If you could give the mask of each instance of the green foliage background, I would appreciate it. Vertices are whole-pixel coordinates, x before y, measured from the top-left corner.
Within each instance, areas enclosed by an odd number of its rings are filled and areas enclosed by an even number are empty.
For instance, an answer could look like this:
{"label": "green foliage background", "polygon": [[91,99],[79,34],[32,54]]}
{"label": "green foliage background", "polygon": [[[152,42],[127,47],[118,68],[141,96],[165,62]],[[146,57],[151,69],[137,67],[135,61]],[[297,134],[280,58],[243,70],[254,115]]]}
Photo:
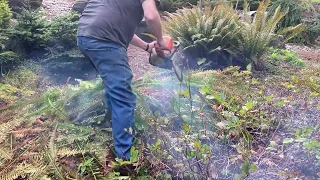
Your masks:
{"label": "green foliage background", "polygon": [[[277,26],[277,29],[280,30],[284,28],[286,28],[290,26],[295,26],[302,23],[306,25],[307,26],[305,30],[299,35],[291,40],[290,42],[300,43],[307,44],[314,44],[316,39],[320,34],[320,21],[319,17],[320,17],[318,10],[314,9],[313,5],[311,0],[289,0],[291,1],[283,0],[275,0],[277,1],[272,1],[272,3],[270,7],[269,6],[269,11],[275,11],[275,9],[279,6],[280,6],[282,11],[288,11],[287,15],[283,18]],[[307,13],[311,15],[311,17],[304,17],[302,16]],[[307,18],[308,19],[303,19],[303,18]]]}
{"label": "green foliage background", "polygon": [[1,30],[3,28],[7,28],[10,22],[11,16],[12,18],[12,13],[7,2],[7,0],[0,0],[0,26]]}

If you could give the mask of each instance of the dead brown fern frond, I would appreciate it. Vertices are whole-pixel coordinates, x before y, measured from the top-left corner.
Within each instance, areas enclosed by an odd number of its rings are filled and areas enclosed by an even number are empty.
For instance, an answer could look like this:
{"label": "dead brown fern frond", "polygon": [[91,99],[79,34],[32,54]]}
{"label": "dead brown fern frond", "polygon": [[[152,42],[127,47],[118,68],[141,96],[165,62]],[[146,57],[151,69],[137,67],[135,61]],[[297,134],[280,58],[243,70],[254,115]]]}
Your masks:
{"label": "dead brown fern frond", "polygon": [[10,131],[14,130],[14,129],[22,124],[25,120],[21,118],[16,118],[18,119],[13,119],[9,121],[6,123],[0,124],[0,143],[2,143],[6,138],[9,133],[10,135]]}
{"label": "dead brown fern frond", "polygon": [[42,132],[48,130],[44,128],[33,128],[35,129],[30,128],[26,128],[24,129],[23,129],[12,131],[9,132],[16,138],[22,138],[28,135],[32,135],[41,133]]}
{"label": "dead brown fern frond", "polygon": [[42,154],[39,152],[27,152],[18,157],[19,161],[37,162],[39,162],[43,160],[43,154]]}
{"label": "dead brown fern frond", "polygon": [[[3,180],[11,180],[16,179],[19,177],[23,178],[32,176],[43,169],[45,166],[44,167],[41,163],[39,164],[33,164],[29,163],[26,161],[25,161],[10,169],[9,169],[6,171],[0,173],[0,179]],[[28,179],[30,179],[29,177]]]}
{"label": "dead brown fern frond", "polygon": [[11,150],[10,149],[5,147],[1,147],[0,150],[0,167],[4,165],[5,162],[7,162],[7,160],[11,160],[13,158],[13,154]]}
{"label": "dead brown fern frond", "polygon": [[66,157],[75,156],[81,154],[85,154],[91,151],[89,150],[84,149],[76,150],[78,149],[65,148],[61,148],[63,149],[59,149],[57,152],[57,156],[61,158]]}

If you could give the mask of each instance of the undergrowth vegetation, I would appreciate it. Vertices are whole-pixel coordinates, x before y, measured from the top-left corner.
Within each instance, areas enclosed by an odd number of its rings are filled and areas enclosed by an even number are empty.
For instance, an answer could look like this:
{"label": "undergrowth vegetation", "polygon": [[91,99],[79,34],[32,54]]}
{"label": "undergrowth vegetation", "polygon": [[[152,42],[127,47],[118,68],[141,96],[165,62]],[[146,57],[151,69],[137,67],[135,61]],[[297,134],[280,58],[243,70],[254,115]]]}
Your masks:
{"label": "undergrowth vegetation", "polygon": [[[281,91],[297,92],[300,88],[299,96],[310,97],[310,103],[316,103],[319,96],[319,79],[317,75],[318,69],[311,70],[303,69],[290,81],[286,81],[292,74],[288,74],[281,79],[275,77],[267,80],[257,77],[248,71],[239,71],[239,67],[230,67],[222,71],[196,71],[187,75],[183,84],[172,77],[160,79],[144,78],[134,83],[134,89],[138,96],[138,104],[136,114],[136,127],[141,135],[137,138],[138,144],[132,150],[133,157],[129,162],[117,161],[110,168],[126,164],[132,164],[136,167],[136,171],[131,173],[131,177],[170,179],[174,177],[197,179],[208,178],[243,178],[258,170],[259,166],[255,159],[257,147],[263,142],[271,137],[276,129],[284,123],[277,118],[278,110],[294,102],[295,95],[285,97],[270,93],[269,87],[277,88]],[[78,86],[68,85],[64,87],[51,88],[36,98],[27,99],[7,107],[1,114],[1,138],[2,166],[0,174],[1,179],[10,179],[14,177],[54,177],[58,179],[69,177],[78,179],[85,178],[95,179],[110,178],[130,178],[122,176],[115,171],[108,174],[104,174],[104,169],[108,169],[105,160],[106,151],[105,147],[110,146],[105,129],[88,127],[72,124],[71,119],[75,123],[81,124],[85,121],[87,125],[98,126],[103,121],[104,111],[102,99],[103,95],[103,86],[101,80],[90,82],[81,82]],[[307,147],[317,147],[317,140],[313,139]],[[223,155],[226,148],[231,153],[227,156]],[[144,148],[149,148],[148,152],[142,154]],[[291,139],[286,139],[285,144],[291,143]],[[270,144],[266,143],[265,148],[270,148]],[[212,171],[220,168],[225,171]],[[224,163],[218,163],[220,158]],[[231,162],[226,164],[229,157]]]}
{"label": "undergrowth vegetation", "polygon": [[[262,145],[266,141],[274,136],[275,131],[286,122],[279,120],[288,116],[287,111],[281,112],[284,107],[297,106],[296,99],[305,98],[310,107],[316,107],[319,96],[319,77],[317,77],[318,69],[307,68],[294,73],[290,70],[286,73],[282,73],[282,78],[269,76],[260,78],[248,71],[239,71],[239,67],[230,67],[222,71],[197,71],[187,75],[183,84],[169,78],[165,78],[161,80],[142,79],[136,83],[140,97],[140,106],[152,108],[139,108],[144,110],[142,114],[147,122],[142,127],[148,129],[143,136],[146,142],[152,142],[149,146],[152,159],[159,167],[159,164],[166,164],[158,168],[159,172],[164,169],[183,179],[205,179],[212,178],[241,179],[259,170],[259,158],[257,152],[261,144],[268,152],[273,142]],[[319,140],[314,139],[305,145],[311,149],[318,147]],[[312,128],[312,133],[319,133],[319,127]],[[223,158],[226,150],[231,151],[227,157]],[[280,92],[287,92],[285,96],[278,94]],[[213,169],[224,169],[219,171]]]}
{"label": "undergrowth vegetation", "polygon": [[271,48],[269,54],[269,58],[275,65],[279,65],[284,61],[291,65],[291,66],[296,67],[301,67],[305,66],[305,65],[304,61],[298,58],[295,52],[293,52],[289,50],[285,50],[281,49],[282,50]]}
{"label": "undergrowth vegetation", "polygon": [[[92,130],[92,128],[83,126],[77,126],[68,121],[66,111],[64,107],[67,100],[72,94],[77,93],[77,89],[72,88],[74,93],[68,95],[65,89],[50,89],[39,97],[21,102],[8,107],[9,110],[1,111],[1,126],[0,124],[1,133],[0,137],[1,149],[0,179],[14,179],[19,177],[38,178],[43,178],[53,176],[59,179],[64,179],[67,177],[78,179],[84,178],[88,176],[95,178],[101,176],[102,170],[98,169],[104,166],[105,156],[105,144],[107,139],[106,134],[99,131]],[[82,177],[79,177],[78,168],[76,165],[86,161],[94,157],[94,164],[81,172]],[[81,84],[82,90],[86,92],[90,87]]]}

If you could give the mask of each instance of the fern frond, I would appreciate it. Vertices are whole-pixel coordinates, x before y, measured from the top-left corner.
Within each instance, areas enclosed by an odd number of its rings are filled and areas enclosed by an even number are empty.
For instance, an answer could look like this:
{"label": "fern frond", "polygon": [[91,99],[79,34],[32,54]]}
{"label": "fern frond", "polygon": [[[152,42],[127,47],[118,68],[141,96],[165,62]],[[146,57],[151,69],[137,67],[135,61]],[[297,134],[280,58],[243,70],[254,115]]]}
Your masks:
{"label": "fern frond", "polygon": [[294,27],[291,27],[285,28],[278,32],[278,34],[285,34],[287,35],[285,41],[283,42],[286,42],[293,38],[304,31],[306,28],[306,26],[302,24],[300,24]]}
{"label": "fern frond", "polygon": [[[4,161],[12,159],[13,155],[13,153],[8,149],[4,148],[0,148],[0,162],[4,162]],[[1,163],[0,165],[1,167]]]}
{"label": "fern frond", "polygon": [[51,135],[50,134],[50,139],[48,145],[48,149],[49,149],[48,153],[49,153],[48,155],[54,160],[56,159],[57,155],[57,148],[55,144],[55,140],[56,136],[57,128],[58,125],[56,125]]}
{"label": "fern frond", "polygon": [[42,154],[39,152],[27,152],[23,153],[22,155],[20,155],[18,159],[21,160],[31,162],[39,162],[43,160],[43,154]]}
{"label": "fern frond", "polygon": [[38,134],[42,132],[48,130],[44,128],[34,128],[36,129],[26,128],[28,129],[23,129],[12,131],[9,132],[14,136],[14,137],[19,138],[25,137],[27,135],[34,134]]}
{"label": "fern frond", "polygon": [[63,149],[59,149],[57,152],[57,154],[60,158],[65,157],[76,156],[74,155],[84,154],[92,151],[84,149],[82,149],[81,150],[66,148],[61,148]]}
{"label": "fern frond", "polygon": [[42,165],[41,163],[36,165],[28,163],[26,161],[19,164],[9,171],[5,172],[0,172],[0,179],[3,180],[11,180],[19,178],[17,177],[21,177],[23,178],[31,176],[34,174],[35,174],[45,168],[47,166]]}
{"label": "fern frond", "polygon": [[17,118],[19,119],[13,119],[6,123],[0,124],[0,143],[2,143],[6,138],[9,133],[17,127],[21,125],[25,120],[23,119]]}

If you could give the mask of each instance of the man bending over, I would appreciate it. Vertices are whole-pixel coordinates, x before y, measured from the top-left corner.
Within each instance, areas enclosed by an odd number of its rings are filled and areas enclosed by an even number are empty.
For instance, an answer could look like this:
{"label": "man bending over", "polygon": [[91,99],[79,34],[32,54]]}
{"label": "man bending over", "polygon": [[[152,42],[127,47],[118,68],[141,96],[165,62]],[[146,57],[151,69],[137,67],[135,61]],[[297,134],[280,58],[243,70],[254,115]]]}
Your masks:
{"label": "man bending over", "polygon": [[[89,1],[80,18],[77,37],[79,48],[84,55],[89,58],[97,69],[101,78],[103,79],[105,90],[105,96],[108,112],[112,112],[112,130],[114,141],[115,151],[118,158],[125,160],[130,160],[130,150],[133,144],[134,135],[124,129],[134,129],[134,111],[136,104],[136,97],[131,88],[132,72],[128,63],[127,50],[129,43],[149,52],[150,52],[156,43],[162,48],[166,46],[163,38],[162,29],[159,13],[158,13],[155,0],[89,0]],[[148,26],[157,39],[156,42],[149,44],[139,38],[134,32],[144,17]]]}

